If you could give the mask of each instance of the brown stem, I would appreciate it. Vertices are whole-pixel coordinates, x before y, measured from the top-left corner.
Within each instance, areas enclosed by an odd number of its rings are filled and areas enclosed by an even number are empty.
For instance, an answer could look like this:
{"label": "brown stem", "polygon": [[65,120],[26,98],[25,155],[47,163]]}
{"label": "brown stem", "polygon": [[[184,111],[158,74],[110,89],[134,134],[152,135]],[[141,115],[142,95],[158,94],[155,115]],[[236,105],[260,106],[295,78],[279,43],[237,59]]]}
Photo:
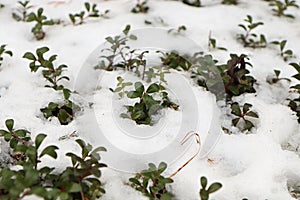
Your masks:
{"label": "brown stem", "polygon": [[201,142],[200,137],[198,133],[188,132],[190,133],[187,133],[185,137],[183,139],[181,143],[182,146],[188,139],[189,139],[193,136],[197,137],[196,138],[196,143],[198,144],[198,148],[196,153],[189,159],[176,171],[169,176],[169,178],[172,178],[173,177],[179,172],[188,164],[199,154],[201,146]]}

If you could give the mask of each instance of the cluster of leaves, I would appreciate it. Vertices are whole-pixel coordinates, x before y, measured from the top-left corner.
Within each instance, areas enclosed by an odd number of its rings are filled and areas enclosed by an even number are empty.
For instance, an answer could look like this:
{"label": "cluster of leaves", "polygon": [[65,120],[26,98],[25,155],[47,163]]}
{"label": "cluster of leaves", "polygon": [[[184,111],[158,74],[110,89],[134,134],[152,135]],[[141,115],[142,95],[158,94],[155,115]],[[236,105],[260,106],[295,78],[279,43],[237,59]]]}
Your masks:
{"label": "cluster of leaves", "polygon": [[0,68],[2,64],[2,62],[4,59],[4,54],[6,54],[12,57],[13,55],[12,51],[8,50],[6,50],[6,45],[1,45],[0,48]]}
{"label": "cluster of leaves", "polygon": [[71,94],[71,90],[59,83],[63,80],[69,81],[69,77],[62,75],[63,71],[68,67],[63,64],[55,67],[54,61],[56,60],[57,55],[51,55],[48,59],[44,57],[44,54],[49,51],[49,47],[41,47],[36,50],[36,55],[30,52],[25,53],[23,57],[31,61],[29,65],[32,72],[36,72],[40,69],[42,70],[42,74],[45,79],[49,82],[49,85],[45,85],[45,87],[51,88],[57,91],[62,91],[64,99],[64,104],[50,102],[47,107],[41,109],[42,112],[47,119],[54,116],[57,117],[61,124],[65,125],[72,121],[74,117],[75,110],[79,109],[70,99]]}
{"label": "cluster of leaves", "polygon": [[[242,131],[248,130],[249,132],[254,126],[254,125],[248,118],[248,117],[257,118],[259,117],[257,113],[253,111],[249,111],[252,106],[251,104],[246,103],[242,106],[242,110],[237,102],[235,102],[231,104],[231,113],[237,117],[238,118],[233,119],[232,122],[233,126],[235,126],[241,128]],[[239,126],[239,122],[241,122],[241,126]]]}
{"label": "cluster of leaves", "polygon": [[207,178],[203,176],[203,177],[200,178],[201,188],[199,193],[200,197],[201,200],[209,200],[209,198],[210,194],[211,194],[219,190],[220,188],[221,190],[222,184],[217,182],[213,183],[207,188]]}
{"label": "cluster of leaves", "polygon": [[263,22],[253,22],[253,20],[252,16],[248,15],[247,14],[247,18],[243,20],[247,23],[245,24],[246,25],[242,24],[237,25],[242,28],[245,32],[246,33],[240,34],[238,35],[238,39],[241,41],[244,46],[244,47],[259,48],[263,48],[267,46],[267,42],[266,37],[262,34],[261,33],[259,37],[257,34],[253,33],[253,30],[259,26],[263,25]]}
{"label": "cluster of leaves", "polygon": [[166,185],[173,183],[173,181],[171,178],[167,178],[162,175],[162,173],[166,170],[167,166],[167,164],[163,162],[161,162],[156,168],[155,164],[151,163],[148,164],[149,168],[146,170],[144,170],[139,173],[137,173],[135,177],[129,179],[133,188],[140,192],[151,200],[171,200],[173,196],[173,194],[167,191]]}
{"label": "cluster of leaves", "polygon": [[137,0],[137,2],[134,8],[132,8],[131,12],[134,13],[147,13],[149,10],[149,6],[147,4],[147,0],[145,0],[141,2],[141,0]]}
{"label": "cluster of leaves", "polygon": [[211,31],[209,34],[208,46],[209,50],[212,49],[216,49],[226,51],[228,50],[224,47],[221,47],[217,46],[217,40],[211,36]]}
{"label": "cluster of leaves", "polygon": [[21,21],[26,22],[28,19],[28,10],[32,8],[33,6],[29,4],[30,2],[31,1],[27,1],[21,2],[23,1],[18,1],[19,7],[15,10],[17,11],[12,13],[12,17],[17,21]]}
{"label": "cluster of leaves", "polygon": [[218,66],[224,84],[226,95],[227,93],[227,99],[231,99],[234,96],[238,96],[245,93],[254,93],[256,92],[253,86],[256,81],[253,77],[249,75],[250,72],[246,68],[247,65],[252,66],[249,62],[246,62],[247,56],[243,54],[239,56],[235,54],[230,54],[231,59],[229,60],[228,60],[227,64]]}
{"label": "cluster of leaves", "polygon": [[233,5],[237,5],[238,4],[238,0],[223,0],[222,3],[222,4]]}
{"label": "cluster of leaves", "polygon": [[71,153],[65,154],[72,160],[72,166],[68,166],[64,170],[59,172],[54,168],[46,166],[38,167],[43,164],[41,159],[46,155],[56,159],[58,147],[54,145],[50,145],[41,150],[40,149],[41,145],[46,137],[46,134],[38,134],[33,143],[29,131],[23,129],[15,130],[14,127],[14,120],[9,119],[5,122],[7,130],[0,130],[0,136],[4,138],[9,144],[13,152],[13,157],[15,161],[14,165],[19,166],[20,170],[16,170],[8,168],[0,168],[0,195],[2,199],[22,199],[27,196],[34,195],[48,200],[55,199],[67,200],[72,199],[79,199],[84,200],[89,199],[93,200],[98,198],[105,192],[99,179],[101,175],[100,169],[107,166],[100,162],[100,158],[99,151],[105,151],[105,148],[99,147],[93,150],[92,146],[79,139],[76,141],[82,149],[81,156]]}
{"label": "cluster of leaves", "polygon": [[[289,106],[296,114],[298,118],[298,123],[300,123],[300,84],[297,84],[291,87],[291,88],[296,90],[297,92],[298,97],[291,99],[289,99]],[[291,76],[299,81],[300,81],[300,62],[299,64],[295,63],[290,63],[290,65],[296,69],[297,73],[296,75]]]}
{"label": "cluster of leaves", "polygon": [[245,93],[254,93],[255,91],[253,86],[256,81],[252,76],[248,75],[250,72],[246,68],[247,65],[252,65],[248,62],[246,62],[247,56],[243,54],[239,56],[235,54],[230,54],[231,59],[226,64],[220,65],[216,65],[217,61],[213,59],[211,55],[207,55],[201,56],[199,53],[194,62],[196,67],[192,72],[192,78],[197,78],[197,84],[208,89],[217,96],[218,100],[219,99],[224,97],[221,91],[225,90],[226,98],[229,102],[233,96],[238,96]]}
{"label": "cluster of leaves", "polygon": [[84,4],[85,8],[85,11],[81,11],[80,13],[73,14],[69,14],[69,17],[73,25],[77,25],[82,24],[84,23],[86,19],[91,18],[95,18],[104,17],[104,19],[109,12],[109,10],[107,10],[103,13],[105,14],[100,14],[96,4],[91,5],[89,2],[85,2]]}
{"label": "cluster of leaves", "polygon": [[199,0],[182,0],[183,3],[187,5],[197,7],[201,7],[201,1]]}
{"label": "cluster of leaves", "polygon": [[123,31],[123,35],[118,35],[114,37],[108,37],[104,39],[112,46],[108,47],[102,51],[108,55],[102,56],[100,57],[104,59],[105,60],[101,60],[99,64],[94,68],[97,69],[103,69],[109,71],[115,70],[118,68],[122,68],[126,70],[131,70],[137,66],[141,65],[139,64],[145,65],[143,57],[146,52],[142,52],[139,56],[134,56],[135,49],[128,52],[129,51],[127,50],[131,48],[127,45],[127,40],[137,40],[136,36],[132,34],[129,34],[130,30],[130,25],[127,25]]}
{"label": "cluster of leaves", "polygon": [[284,60],[285,61],[289,60],[288,59],[293,57],[293,51],[290,49],[285,49],[285,48],[287,41],[288,40],[283,40],[281,41],[272,41],[271,44],[273,44],[277,46],[279,46],[280,51],[280,55]]}
{"label": "cluster of leaves", "polygon": [[291,80],[287,78],[281,78],[279,77],[281,72],[282,71],[276,70],[274,70],[275,78],[274,76],[271,78],[267,79],[267,82],[271,84],[275,84],[282,80],[286,80],[286,81],[290,82]]}
{"label": "cluster of leaves", "polygon": [[298,6],[295,0],[282,0],[284,1],[278,0],[271,0],[269,4],[269,6],[273,7],[272,10],[273,11],[275,16],[281,17],[282,16],[290,18],[296,18],[291,14],[286,14],[287,9],[292,7],[297,8],[299,8],[299,4]]}
{"label": "cluster of leaves", "polygon": [[[156,114],[160,109],[168,107],[178,111],[179,106],[171,101],[168,96],[168,94],[163,86],[155,83],[151,83],[145,91],[145,86],[140,82],[136,82],[134,85],[135,90],[127,92],[127,97],[131,99],[139,99],[133,106],[129,105],[124,106],[127,108],[128,113],[122,113],[120,117],[128,118],[134,120],[138,124],[144,124],[149,125],[153,124],[152,116]],[[113,91],[118,93],[120,87]],[[158,96],[157,100],[155,100],[154,96]]]}
{"label": "cluster of leaves", "polygon": [[37,40],[43,40],[46,35],[45,31],[43,29],[44,26],[49,26],[57,24],[55,23],[58,23],[51,19],[46,19],[48,18],[44,15],[43,14],[44,10],[43,8],[39,8],[37,11],[37,13],[31,12],[27,17],[27,22],[34,22],[36,23],[34,27],[33,27],[31,31],[34,35]]}
{"label": "cluster of leaves", "polygon": [[226,99],[229,100],[234,96],[238,96],[245,93],[254,93],[255,91],[253,86],[256,81],[253,77],[249,75],[250,72],[246,68],[247,65],[252,66],[249,62],[246,62],[247,56],[243,54],[239,56],[235,54],[230,54],[231,59],[226,64],[220,65],[216,65],[217,61],[213,59],[212,55],[205,55],[204,56],[202,52],[198,52],[191,56],[189,55],[181,55],[177,52],[173,51],[168,53],[162,53],[163,57],[161,58],[162,63],[169,68],[180,70],[188,71],[192,72],[191,77],[197,80],[198,85],[206,88],[216,95],[218,99],[219,98],[224,98],[220,92],[225,89],[225,93],[227,94]]}

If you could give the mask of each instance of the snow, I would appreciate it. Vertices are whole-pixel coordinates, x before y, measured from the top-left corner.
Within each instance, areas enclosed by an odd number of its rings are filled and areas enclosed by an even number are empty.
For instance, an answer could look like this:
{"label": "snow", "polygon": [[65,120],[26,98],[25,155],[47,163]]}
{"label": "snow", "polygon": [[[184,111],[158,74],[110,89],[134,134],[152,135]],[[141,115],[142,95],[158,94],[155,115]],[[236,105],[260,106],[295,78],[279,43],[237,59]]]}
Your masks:
{"label": "snow", "polygon": [[[17,1],[1,0],[6,7],[0,10],[0,44],[7,44],[7,49],[14,52],[13,58],[5,57],[0,70],[0,120],[3,128],[5,119],[13,118],[18,128],[28,128],[34,136],[42,132],[48,135],[43,145],[55,144],[60,148],[58,160],[43,158],[44,165],[55,166],[61,169],[71,162],[64,157],[66,152],[80,152],[73,139],[60,141],[59,138],[76,130],[80,137],[95,146],[106,146],[108,153],[103,153],[102,158],[110,167],[104,170],[102,179],[106,192],[102,199],[107,200],[120,199],[141,200],[146,198],[126,184],[133,174],[147,167],[147,163],[165,161],[170,165],[165,175],[170,175],[196,152],[197,146],[193,139],[183,145],[179,144],[187,132],[194,131],[200,134],[202,146],[200,154],[174,177],[174,183],[170,188],[178,200],[199,200],[200,176],[207,176],[209,182],[220,181],[224,188],[212,195],[212,199],[227,200],[247,198],[252,199],[265,199],[284,200],[293,199],[287,188],[300,184],[300,162],[298,149],[300,138],[299,126],[295,115],[286,105],[291,94],[287,90],[294,82],[281,81],[272,85],[266,82],[267,77],[272,75],[275,68],[281,71],[281,77],[291,78],[296,72],[292,67],[288,66],[289,62],[299,62],[300,14],[299,9],[289,9],[295,15],[295,19],[280,18],[273,16],[268,3],[260,0],[240,0],[239,6],[229,6],[220,4],[220,0],[202,0],[204,7],[198,8],[188,6],[177,1],[152,0],[148,2],[150,9],[149,14],[135,14],[129,13],[136,1],[128,0],[98,0],[90,1],[98,4],[101,12],[110,9],[109,18],[92,19],[79,26],[72,26],[68,20],[68,14],[82,10],[84,1],[69,0],[61,4],[54,4],[49,0],[40,1],[36,0],[29,1],[35,6],[33,10],[43,7],[47,16],[54,19],[62,19],[66,23],[45,28],[47,35],[43,41],[36,41],[30,32],[33,23],[16,22],[11,16],[11,12],[17,7]],[[116,77],[121,75],[133,80],[133,75],[120,72],[101,72],[93,69],[98,60],[101,50],[108,44],[103,44],[105,37],[119,34],[128,23],[140,40],[131,43],[132,47],[147,50],[175,49],[184,52],[204,51],[223,63],[229,59],[229,53],[248,54],[253,67],[249,70],[257,80],[256,89],[258,93],[242,95],[233,99],[241,104],[249,102],[260,117],[255,122],[256,127],[247,135],[235,129],[231,135],[226,134],[220,130],[220,124],[230,126],[230,109],[217,107],[214,95],[195,85],[184,72],[173,72],[167,76],[170,96],[181,106],[179,111],[165,110],[161,113],[161,119],[151,128],[142,125],[137,126],[131,121],[117,117],[125,110],[120,105],[117,95],[107,90],[116,86]],[[67,85],[79,92],[73,96],[75,102],[85,109],[77,114],[75,121],[66,126],[61,126],[57,119],[45,120],[39,110],[51,101],[63,100],[60,94],[44,87],[45,82],[41,74],[30,73],[27,60],[21,58],[26,51],[33,52],[42,45],[50,48],[48,55],[57,54],[57,63],[66,63],[69,67],[65,73],[72,79]],[[263,49],[244,48],[236,39],[236,35],[241,31],[238,27],[249,13],[255,21],[263,21],[265,25],[256,29],[257,33],[264,33],[269,41],[287,39],[287,49],[292,49],[296,56],[285,63],[280,56],[277,47],[270,47]],[[208,50],[207,46],[209,30],[217,41],[218,46],[226,47],[228,51]],[[184,24],[188,29],[183,35],[173,36],[165,32],[171,28],[175,28]],[[1,141],[1,160],[6,158],[8,151]],[[153,25],[145,25],[144,20],[153,21]],[[150,62],[157,63],[157,58]],[[163,19],[164,25],[158,20]]]}

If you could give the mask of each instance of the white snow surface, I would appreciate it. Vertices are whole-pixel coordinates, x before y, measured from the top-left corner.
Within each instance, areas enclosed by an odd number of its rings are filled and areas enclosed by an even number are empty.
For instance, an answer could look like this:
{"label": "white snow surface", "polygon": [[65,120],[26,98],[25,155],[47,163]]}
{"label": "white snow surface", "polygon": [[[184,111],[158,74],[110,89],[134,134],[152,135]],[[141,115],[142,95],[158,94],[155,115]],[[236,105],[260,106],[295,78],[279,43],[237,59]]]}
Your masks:
{"label": "white snow surface", "polygon": [[[288,61],[298,63],[300,58],[300,13],[298,9],[288,10],[297,17],[293,19],[281,18],[273,16],[268,3],[261,0],[240,0],[240,4],[236,6],[221,5],[219,0],[203,0],[201,8],[190,7],[178,1],[156,0],[148,0],[150,10],[148,14],[134,14],[130,12],[136,1],[131,0],[96,0],[88,2],[97,3],[101,11],[110,10],[109,19],[93,19],[82,25],[74,26],[69,23],[68,14],[82,10],[84,1],[68,0],[56,5],[51,0],[31,0],[35,10],[40,7],[45,8],[45,13],[49,18],[65,20],[66,25],[57,25],[44,28],[47,35],[44,40],[36,41],[30,31],[34,23],[15,22],[10,13],[17,7],[17,1],[1,0],[6,7],[0,10],[0,44],[7,44],[7,49],[14,52],[13,58],[5,57],[0,70],[0,121],[3,128],[5,119],[13,118],[17,127],[30,129],[33,137],[42,132],[48,135],[43,145],[55,144],[60,148],[58,160],[54,161],[49,158],[43,158],[43,164],[61,169],[71,162],[63,156],[68,152],[80,152],[73,139],[59,141],[59,137],[77,130],[80,137],[95,146],[103,145],[102,136],[112,140],[113,145],[107,148],[108,152],[103,154],[103,160],[115,166],[103,170],[103,181],[106,193],[101,199],[107,200],[122,199],[138,200],[147,199],[128,185],[128,178],[134,175],[125,171],[133,172],[146,167],[148,162],[171,161],[165,175],[170,175],[192,156],[197,147],[195,143],[190,143],[180,147],[180,141],[186,132],[174,136],[165,130],[177,132],[186,123],[191,122],[190,130],[199,132],[203,145],[212,123],[230,124],[230,120],[225,117],[221,120],[212,117],[229,114],[229,110],[221,111],[212,102],[216,101],[214,95],[194,85],[192,81],[187,82],[196,98],[196,127],[193,120],[183,122],[184,107],[178,112],[167,110],[162,115],[165,134],[156,141],[147,140],[143,143],[138,143],[125,135],[118,137],[121,132],[113,118],[113,112],[122,112],[112,102],[115,97],[108,91],[109,87],[115,88],[117,74],[111,73],[101,80],[100,87],[83,95],[74,95],[74,101],[80,104],[84,109],[73,122],[66,126],[61,126],[57,119],[45,120],[39,109],[51,102],[63,98],[51,89],[44,88],[45,82],[41,74],[30,73],[27,60],[22,58],[25,52],[34,52],[38,47],[47,46],[51,49],[49,55],[58,54],[57,63],[66,63],[69,69],[64,73],[72,79],[66,85],[74,88],[90,55],[104,42],[105,37],[119,34],[127,23],[134,29],[150,28],[143,23],[146,19],[152,21],[162,18],[166,24],[155,23],[149,27],[169,29],[184,25],[188,28],[184,35],[196,43],[205,53],[212,54],[221,64],[229,60],[229,53],[248,54],[253,67],[249,69],[257,81],[256,87],[257,93],[235,97],[234,101],[242,103],[251,103],[259,115],[255,128],[248,134],[237,132],[229,135],[217,130],[215,138],[218,142],[213,149],[206,149],[174,177],[174,184],[169,188],[176,196],[177,200],[199,200],[200,176],[207,176],[209,183],[217,181],[223,183],[223,188],[212,195],[211,199],[224,200],[238,200],[244,198],[259,200],[285,200],[294,199],[287,190],[291,183],[300,185],[300,164],[299,153],[296,149],[300,144],[300,134],[296,116],[286,105],[290,83],[283,81],[273,85],[266,83],[266,77],[273,73],[273,69],[279,69],[282,77],[290,77],[296,73],[294,69],[278,55],[278,49],[272,46],[262,49],[245,48],[235,39],[241,30],[238,26],[249,13],[257,21],[263,21],[265,25],[258,28],[257,32],[265,34],[269,41],[287,39],[287,48],[292,49],[296,56]],[[209,30],[217,41],[217,45],[226,47],[229,51],[208,50],[207,46]],[[174,151],[179,153],[175,160],[162,151],[164,145],[172,140]],[[84,74],[87,85],[95,83],[88,82],[99,76],[99,71],[89,70],[90,74]],[[95,115],[103,136],[89,123],[89,117]],[[146,157],[142,160],[143,155],[160,151],[160,157]],[[132,122],[124,123],[122,118],[120,124],[131,130]],[[119,148],[129,154],[121,155],[111,148]],[[136,131],[152,132],[146,128],[139,127]],[[152,128],[154,132],[160,130],[159,123]],[[89,102],[94,103],[94,111],[87,106]],[[1,147],[0,152],[5,156],[5,148]],[[180,102],[181,96],[172,95]],[[186,74],[177,74],[186,80]],[[189,110],[188,116],[195,117]],[[136,155],[138,161],[132,162]],[[114,170],[118,164],[118,170]]]}

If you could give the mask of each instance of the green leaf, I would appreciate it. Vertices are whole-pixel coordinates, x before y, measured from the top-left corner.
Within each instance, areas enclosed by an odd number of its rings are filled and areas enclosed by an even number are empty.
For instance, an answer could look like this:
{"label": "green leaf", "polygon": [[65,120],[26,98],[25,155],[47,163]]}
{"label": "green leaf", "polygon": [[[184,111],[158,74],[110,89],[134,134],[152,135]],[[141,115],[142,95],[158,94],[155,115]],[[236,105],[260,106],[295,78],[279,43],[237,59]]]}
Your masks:
{"label": "green leaf", "polygon": [[299,64],[295,63],[290,63],[289,65],[293,66],[297,71],[299,74],[300,72],[300,62]]}
{"label": "green leaf", "polygon": [[4,135],[8,134],[8,132],[4,130],[0,130],[0,136],[4,136]]}
{"label": "green leaf", "polygon": [[28,131],[23,129],[19,129],[19,130],[14,131],[15,134],[20,137],[25,137],[27,133],[30,133]]}
{"label": "green leaf", "polygon": [[36,51],[36,52],[38,56],[39,57],[40,57],[45,53],[49,51],[49,48],[47,47],[40,47],[42,48],[38,48]]}
{"label": "green leaf", "polygon": [[232,112],[231,110],[231,113],[237,116],[241,116],[241,110],[238,103],[234,102],[236,103],[232,103],[231,108]]}
{"label": "green leaf", "polygon": [[159,91],[160,89],[159,85],[155,83],[154,83],[150,85],[147,90],[146,93],[154,93]]}
{"label": "green leaf", "polygon": [[221,190],[222,184],[220,183],[214,183],[210,185],[207,191],[209,192],[207,193],[213,193],[219,190],[220,188]]}
{"label": "green leaf", "polygon": [[10,147],[13,149],[16,147],[18,143],[18,139],[14,138],[13,137],[10,141]]}
{"label": "green leaf", "polygon": [[127,93],[127,97],[132,99],[135,98],[141,98],[142,94],[135,91],[131,91]]}
{"label": "green leaf", "polygon": [[141,97],[142,95],[142,94],[144,91],[144,86],[141,82],[137,82],[134,84],[136,92],[140,94]]}
{"label": "green leaf", "polygon": [[52,145],[51,146],[47,146],[41,153],[39,157],[41,158],[42,157],[45,155],[47,155],[55,159],[57,158],[57,155],[56,150],[60,149],[56,146]]}
{"label": "green leaf", "polygon": [[31,60],[36,61],[36,57],[34,56],[35,55],[29,52],[28,52],[24,54],[23,57],[24,58]]}
{"label": "green leaf", "polygon": [[42,134],[40,134],[36,136],[35,141],[35,146],[37,150],[39,148],[41,144],[47,136],[48,135]]}
{"label": "green leaf", "polygon": [[207,178],[203,176],[200,178],[200,182],[203,189],[205,189],[207,185]]}
{"label": "green leaf", "polygon": [[140,119],[138,118],[143,118],[145,115],[144,111],[136,111],[138,112],[134,112],[131,116],[132,119],[135,120]]}
{"label": "green leaf", "polygon": [[158,171],[160,174],[166,170],[167,166],[168,165],[164,162],[161,162],[158,167]]}
{"label": "green leaf", "polygon": [[278,76],[279,78],[280,72],[281,74],[280,70],[274,70],[274,72],[277,78]]}
{"label": "green leaf", "polygon": [[130,25],[126,25],[125,30],[124,28],[123,32],[126,36],[129,32],[131,27]]}
{"label": "green leaf", "polygon": [[252,106],[251,104],[245,103],[243,106],[243,112],[244,114],[247,113]]}
{"label": "green leaf", "polygon": [[7,119],[5,122],[6,126],[9,131],[12,131],[13,129],[14,124],[14,120],[12,119]]}
{"label": "green leaf", "polygon": [[137,40],[138,39],[137,36],[136,36],[132,34],[128,37],[132,40]]}
{"label": "green leaf", "polygon": [[70,189],[69,187],[68,192],[72,193],[79,192],[82,190],[81,185],[77,183],[73,183],[70,185]]}
{"label": "green leaf", "polygon": [[252,111],[249,112],[245,114],[245,115],[256,118],[260,117],[257,115],[258,114]]}
{"label": "green leaf", "polygon": [[70,98],[71,92],[69,89],[64,88],[63,91],[64,98],[67,100]]}
{"label": "green leaf", "polygon": [[287,40],[284,40],[280,42],[280,49],[282,52],[287,42]]}
{"label": "green leaf", "polygon": [[88,2],[84,2],[86,3],[84,4],[87,11],[90,11],[90,4]]}
{"label": "green leaf", "polygon": [[137,185],[141,186],[141,183],[137,180],[139,179],[134,178],[130,178],[129,181]]}

